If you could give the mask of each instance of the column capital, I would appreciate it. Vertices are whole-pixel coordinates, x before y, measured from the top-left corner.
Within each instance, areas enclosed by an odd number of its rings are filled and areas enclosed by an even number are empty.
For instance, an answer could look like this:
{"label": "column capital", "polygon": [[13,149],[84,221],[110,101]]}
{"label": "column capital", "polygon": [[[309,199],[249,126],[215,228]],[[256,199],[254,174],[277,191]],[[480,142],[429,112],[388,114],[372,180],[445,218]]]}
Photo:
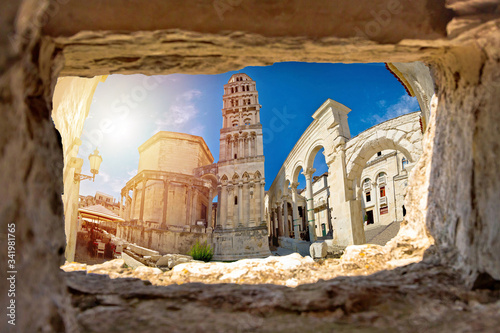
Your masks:
{"label": "column capital", "polygon": [[309,168],[301,173],[305,176],[306,180],[310,180],[312,176],[316,170],[317,169],[311,168]]}
{"label": "column capital", "polygon": [[299,185],[299,183],[298,182],[294,182],[290,184],[290,186],[292,190],[292,192],[295,192],[295,194]]}
{"label": "column capital", "polygon": [[287,200],[291,197],[288,195],[283,195],[282,198],[283,201],[289,201]]}

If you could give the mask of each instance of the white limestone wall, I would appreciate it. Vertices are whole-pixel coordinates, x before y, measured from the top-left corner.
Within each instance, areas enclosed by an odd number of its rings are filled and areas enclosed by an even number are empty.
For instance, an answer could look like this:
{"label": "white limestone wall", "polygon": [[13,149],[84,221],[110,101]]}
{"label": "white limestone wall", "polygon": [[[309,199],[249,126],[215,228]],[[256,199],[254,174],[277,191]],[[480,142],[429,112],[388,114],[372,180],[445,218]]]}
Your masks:
{"label": "white limestone wall", "polygon": [[[82,133],[85,120],[87,118],[94,93],[99,82],[103,82],[107,76],[97,76],[93,78],[63,77],[58,79],[53,96],[53,105],[52,118],[56,128],[60,133],[62,141],[64,155],[63,164],[64,162],[63,175],[64,190],[62,197],[64,208],[66,243],[66,249],[65,256],[67,261],[73,261],[76,242],[76,229],[78,209],[78,203],[80,183],[74,183],[74,172],[81,172],[82,160],[76,160],[79,148],[82,143],[80,138]],[[85,142],[86,146],[91,143]]]}
{"label": "white limestone wall", "polygon": [[387,149],[400,150],[412,163],[418,160],[422,153],[422,133],[420,127],[420,112],[415,112],[395,118],[389,120],[373,127],[361,133],[347,142],[345,150],[346,160],[346,168],[347,178],[351,181],[355,180],[359,186],[359,177],[366,163],[376,152]]}

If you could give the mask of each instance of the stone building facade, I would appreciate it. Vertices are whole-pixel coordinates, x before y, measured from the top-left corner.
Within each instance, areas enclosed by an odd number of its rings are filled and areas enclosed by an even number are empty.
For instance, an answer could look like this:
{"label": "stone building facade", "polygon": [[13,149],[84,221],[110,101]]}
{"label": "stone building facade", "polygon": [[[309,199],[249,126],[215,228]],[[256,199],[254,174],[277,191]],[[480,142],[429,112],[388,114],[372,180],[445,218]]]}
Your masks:
{"label": "stone building facade", "polygon": [[[264,214],[264,160],[260,106],[255,82],[248,75],[240,73],[232,76],[224,88],[222,116],[223,124],[220,134],[220,154],[218,163],[213,163],[214,159],[207,145],[201,137],[181,133],[159,132],[139,147],[140,158],[137,175],[127,182],[121,193],[120,210],[127,222],[118,228],[117,236],[150,248],[164,252],[185,253],[197,241],[206,241],[214,246],[214,259],[229,260],[250,257],[270,256],[267,229]],[[211,203],[217,194],[219,200],[215,206]]]}
{"label": "stone building facade", "polygon": [[100,205],[113,212],[121,216],[121,210],[120,203],[111,195],[98,191],[97,190],[94,196],[89,195],[85,196],[81,195],[79,197],[79,208],[81,208],[96,205]]}
{"label": "stone building facade", "polygon": [[401,222],[406,214],[405,202],[404,202],[407,184],[408,184],[408,173],[412,166],[402,152],[391,150],[384,150],[374,155],[366,164],[361,175],[361,179],[362,215],[366,225],[374,224],[387,225],[395,221]]}
{"label": "stone building facade", "polygon": [[[367,130],[351,139],[347,116],[351,109],[329,98],[312,116],[314,120],[302,135],[288,156],[270,188],[267,195],[268,208],[272,211],[267,216],[267,222],[272,236],[278,239],[281,246],[293,248],[306,237],[301,236],[303,217],[299,215],[300,202],[306,201],[306,227],[309,231],[309,240],[313,241],[323,236],[323,223],[326,234],[330,233],[336,244],[342,246],[365,243],[365,239],[363,223],[365,215],[373,216],[373,221],[385,224],[395,221],[401,221],[403,213],[403,203],[408,169],[412,167],[422,154],[422,139],[421,112],[415,112],[386,121]],[[329,190],[322,195],[315,186],[313,163],[316,155],[323,147],[328,170],[323,180]],[[306,182],[305,190],[300,193],[298,179],[300,171],[305,176]],[[293,222],[293,233],[290,229],[292,225],[283,222],[291,215]],[[366,191],[370,192],[370,201],[366,201]],[[401,168],[404,157],[405,169]],[[330,215],[328,224],[328,210]]]}
{"label": "stone building facade", "polygon": [[[213,157],[202,137],[187,134],[162,131],[157,133],[138,148],[140,155],[138,173],[126,185],[122,190],[122,214],[131,222],[153,228],[183,231],[190,231],[192,226],[199,226],[208,227],[211,223],[211,205],[214,195],[212,183],[195,177],[193,169],[212,164]],[[124,197],[129,204],[123,204]]]}

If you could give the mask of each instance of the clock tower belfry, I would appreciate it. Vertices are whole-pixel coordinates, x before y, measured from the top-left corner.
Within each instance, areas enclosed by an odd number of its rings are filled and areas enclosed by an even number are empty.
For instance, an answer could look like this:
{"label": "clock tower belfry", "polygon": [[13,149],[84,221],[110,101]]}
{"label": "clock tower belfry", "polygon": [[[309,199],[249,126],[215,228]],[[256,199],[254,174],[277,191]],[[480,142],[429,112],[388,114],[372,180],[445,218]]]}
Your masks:
{"label": "clock tower belfry", "polygon": [[265,180],[264,175],[264,160],[262,126],[260,122],[260,113],[261,107],[259,103],[256,82],[244,73],[233,74],[224,88],[222,116],[223,122],[220,132],[220,152],[218,166],[218,191],[217,224],[214,234],[215,253],[213,258],[221,260],[233,260],[241,258],[269,256],[267,227],[264,211]]}

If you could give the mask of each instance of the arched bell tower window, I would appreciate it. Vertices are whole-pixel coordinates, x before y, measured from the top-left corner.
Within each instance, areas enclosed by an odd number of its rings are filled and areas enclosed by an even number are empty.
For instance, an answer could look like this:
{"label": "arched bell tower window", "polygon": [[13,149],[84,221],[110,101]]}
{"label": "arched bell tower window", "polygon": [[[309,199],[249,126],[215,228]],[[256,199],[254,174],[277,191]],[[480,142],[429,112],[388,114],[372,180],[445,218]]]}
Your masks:
{"label": "arched bell tower window", "polygon": [[234,198],[234,205],[237,205],[238,203],[238,198],[236,195]]}

